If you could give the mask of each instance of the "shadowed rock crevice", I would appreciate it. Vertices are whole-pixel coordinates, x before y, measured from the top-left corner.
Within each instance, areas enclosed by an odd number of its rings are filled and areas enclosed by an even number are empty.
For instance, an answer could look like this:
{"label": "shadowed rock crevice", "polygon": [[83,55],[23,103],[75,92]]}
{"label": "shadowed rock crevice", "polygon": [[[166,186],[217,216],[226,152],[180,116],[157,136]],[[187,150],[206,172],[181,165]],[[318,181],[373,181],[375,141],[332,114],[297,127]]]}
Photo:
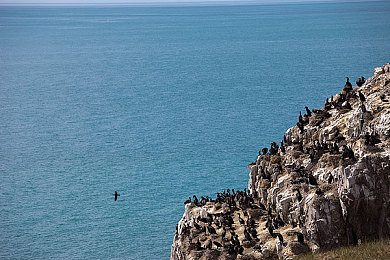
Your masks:
{"label": "shadowed rock crevice", "polygon": [[209,197],[188,201],[185,207],[185,212],[178,224],[171,252],[171,259],[252,259],[287,258],[311,251],[358,243],[390,235],[390,63],[374,70],[374,76],[364,81],[359,80],[360,87],[353,87],[349,82],[339,94],[327,99],[323,108],[310,110],[306,106],[304,115],[299,115],[297,125],[287,130],[280,143],[273,142],[270,148],[260,149],[257,160],[247,166],[250,171],[247,191],[228,191],[219,193],[215,199]]}

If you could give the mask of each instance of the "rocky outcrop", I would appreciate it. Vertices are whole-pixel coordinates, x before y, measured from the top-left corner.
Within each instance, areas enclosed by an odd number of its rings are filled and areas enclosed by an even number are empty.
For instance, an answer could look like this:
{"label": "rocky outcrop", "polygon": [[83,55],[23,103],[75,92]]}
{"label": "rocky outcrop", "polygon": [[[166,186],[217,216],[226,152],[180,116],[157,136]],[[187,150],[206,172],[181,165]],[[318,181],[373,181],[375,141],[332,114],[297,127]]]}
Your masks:
{"label": "rocky outcrop", "polygon": [[272,143],[270,149],[262,149],[256,161],[248,166],[250,172],[247,192],[229,191],[217,195],[216,200],[206,197],[186,204],[184,215],[178,224],[171,252],[171,259],[250,259],[287,258],[310,251],[357,243],[390,235],[390,63],[374,70],[374,76],[370,78],[360,87],[351,88],[348,83],[340,93],[327,99],[323,109],[306,110],[306,115],[300,115],[297,125],[287,130],[281,143]]}

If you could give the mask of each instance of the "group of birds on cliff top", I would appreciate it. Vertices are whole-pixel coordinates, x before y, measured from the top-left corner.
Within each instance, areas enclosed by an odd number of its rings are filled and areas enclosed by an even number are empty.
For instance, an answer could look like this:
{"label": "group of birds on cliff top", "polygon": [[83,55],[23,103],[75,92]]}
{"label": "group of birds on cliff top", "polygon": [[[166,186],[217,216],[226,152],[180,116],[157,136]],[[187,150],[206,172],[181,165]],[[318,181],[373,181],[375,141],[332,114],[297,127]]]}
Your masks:
{"label": "group of birds on cliff top", "polygon": [[[350,99],[359,97],[361,104],[361,108],[365,113],[366,111],[364,103],[366,100],[365,96],[358,90],[357,95],[352,93],[353,88],[347,76],[347,80],[344,86],[344,93],[340,93],[338,99],[335,101],[332,95],[329,102],[327,98],[323,109],[312,109],[312,112],[306,105],[305,108],[306,114],[304,115],[300,112],[298,119],[297,126],[302,134],[305,130],[304,127],[310,123],[312,119],[314,126],[320,126],[325,119],[331,117],[331,113],[327,112],[333,108],[341,110],[350,110],[352,108],[349,102]],[[302,140],[300,140],[297,148],[302,152],[309,153],[312,162],[315,156],[315,152],[324,151],[328,151],[331,153],[339,153],[341,147],[342,149],[343,158],[354,158],[352,150],[348,146],[340,147],[338,146],[338,142],[345,139],[339,133],[335,133],[337,142],[328,145],[325,141],[321,143],[317,141],[312,146],[307,149],[310,151],[304,151]],[[259,151],[259,155],[267,155],[265,154],[276,155],[279,153],[285,153],[285,145],[291,145],[291,140],[287,139],[285,134],[279,146],[276,142],[272,142],[270,149],[266,147]],[[356,84],[360,87],[366,82],[363,76],[356,81]],[[368,136],[366,140],[371,140],[372,138]],[[369,141],[367,142],[371,143],[373,142]]]}
{"label": "group of birds on cliff top", "polygon": [[[339,129],[336,126],[333,130],[333,141],[317,140],[312,141],[312,143],[304,146],[303,137],[294,143],[284,135],[279,147],[276,142],[272,142],[270,149],[266,148],[266,147],[259,151],[259,156],[263,155],[279,155],[284,154],[286,150],[286,146],[294,145],[296,150],[308,155],[312,163],[319,160],[323,153],[340,154],[343,159],[356,159],[353,150],[347,145],[342,143],[346,138],[341,134]],[[311,122],[316,126],[320,126],[325,119],[331,117],[331,115],[328,111],[333,108],[338,109],[352,109],[348,102],[350,99],[359,97],[361,103],[361,107],[364,107],[364,103],[366,100],[365,96],[358,90],[358,96],[350,91],[353,89],[348,77],[346,77],[347,80],[344,87],[344,93],[340,94],[338,99],[334,100],[332,95],[330,100],[326,100],[324,108],[320,110],[316,109],[311,110],[305,105],[306,114],[302,116],[301,111],[299,115],[297,125],[297,126],[302,134],[306,130],[303,128]],[[311,173],[307,173],[300,167],[293,166],[292,171],[298,173],[297,178],[291,181],[293,184],[306,183],[312,185],[318,185],[317,181]],[[365,134],[365,145],[373,145],[380,142],[376,135]],[[267,169],[259,166],[259,170],[262,179],[266,179],[272,182],[273,180],[271,174]],[[357,80],[357,84],[359,87],[363,85],[365,81],[363,76]],[[328,179],[329,184],[333,182],[334,178],[331,175]],[[321,195],[322,191],[318,187],[316,194]],[[348,104],[343,106],[342,104]]]}
{"label": "group of birds on cliff top", "polygon": [[[258,225],[253,217],[250,217],[247,210],[252,209],[260,211],[262,215],[266,215],[267,221],[265,229],[268,229],[271,236],[279,239],[285,246],[283,236],[279,233],[273,231],[285,225],[279,215],[272,214],[272,210],[270,206],[267,208],[246,190],[242,191],[227,190],[217,194],[217,196],[215,200],[210,197],[201,197],[200,201],[194,194],[192,202],[191,197],[183,203],[190,204],[196,207],[200,207],[210,203],[218,203],[227,205],[229,211],[213,214],[207,213],[207,217],[202,218],[199,216],[193,221],[192,225],[182,226],[182,235],[188,236],[190,243],[190,247],[196,250],[213,249],[213,244],[217,249],[221,248],[231,254],[242,254],[244,249],[242,242],[245,241],[253,245],[255,250],[261,251],[261,247],[256,228]],[[214,236],[214,242],[210,237],[203,246],[198,238],[195,244],[192,242],[193,238],[202,234]],[[244,240],[240,241],[239,237],[235,231],[238,225],[243,228]],[[304,243],[303,234],[295,231],[299,243]],[[238,223],[235,223],[232,216],[235,211],[241,211],[243,216],[238,212]],[[221,243],[216,240],[217,236],[217,229],[220,233]],[[176,225],[176,235],[178,231],[178,225]]]}
{"label": "group of birds on cliff top", "polygon": [[[257,198],[257,192],[251,194],[245,189],[242,191],[227,190],[222,193],[218,193],[215,200],[208,196],[200,198],[200,201],[194,194],[192,202],[191,197],[183,203],[200,207],[210,203],[224,203],[228,206],[229,211],[225,213],[207,214],[207,218],[202,218],[198,217],[193,223],[193,227],[184,225],[182,233],[189,236],[194,228],[198,234],[201,233],[213,235],[217,235],[217,230],[222,229],[220,233],[222,240],[222,244],[216,241],[209,240],[202,246],[198,238],[197,243],[192,243],[190,235],[190,242],[196,250],[212,249],[214,243],[217,248],[224,248],[231,254],[242,254],[243,250],[243,246],[234,230],[234,221],[232,217],[232,213],[237,210],[242,210],[243,217],[238,212],[238,221],[241,226],[244,226],[244,240],[250,242],[254,241],[259,242],[256,229],[258,225],[255,220],[248,215],[247,209],[258,209],[262,211],[267,211],[266,222],[266,228],[271,236],[275,238],[277,237],[282,245],[285,245],[283,237],[280,233],[273,231],[285,225],[279,214],[272,214],[272,209],[270,205],[266,208]],[[352,149],[345,144],[340,147],[340,142],[346,139],[340,133],[339,129],[336,126],[334,135],[335,137],[333,142],[321,141],[316,140],[310,145],[303,146],[303,140],[299,140],[299,142],[294,144],[285,135],[279,146],[276,142],[271,143],[270,150],[266,147],[259,151],[259,155],[279,155],[285,152],[286,146],[293,145],[297,146],[297,150],[310,155],[311,161],[316,160],[324,153],[328,152],[332,154],[341,154],[343,159],[354,159],[354,153]],[[359,97],[363,113],[365,109],[364,103],[366,100],[365,96],[358,90],[356,95],[352,90],[354,89],[346,76],[346,82],[342,93],[340,93],[338,99],[334,100],[332,95],[330,100],[326,100],[324,108],[320,110],[316,109],[311,110],[305,105],[306,114],[302,116],[301,111],[299,116],[297,126],[302,134],[305,130],[305,126],[309,124],[312,119],[315,126],[320,126],[325,119],[331,117],[331,113],[327,112],[333,108],[341,110],[350,110],[352,108],[348,100]],[[292,184],[296,184],[304,182],[313,186],[319,186],[316,178],[310,173],[306,173],[302,167],[293,167],[292,171],[296,173],[298,177],[294,180]],[[272,183],[271,173],[265,168],[259,168],[262,179],[267,179]],[[371,135],[366,135],[366,145],[377,143],[381,141],[375,136]],[[304,244],[304,237],[302,233],[298,232],[293,232],[297,237],[298,242]],[[356,81],[357,86],[360,87],[366,82],[363,76]],[[296,189],[298,201],[302,200],[302,196],[298,188]],[[324,194],[319,187],[315,192],[318,196]],[[328,184],[332,183],[334,179],[332,175],[328,178]],[[260,244],[256,244],[254,249],[261,250]],[[229,230],[230,236],[229,240],[226,235]],[[246,221],[242,218],[247,217]]]}

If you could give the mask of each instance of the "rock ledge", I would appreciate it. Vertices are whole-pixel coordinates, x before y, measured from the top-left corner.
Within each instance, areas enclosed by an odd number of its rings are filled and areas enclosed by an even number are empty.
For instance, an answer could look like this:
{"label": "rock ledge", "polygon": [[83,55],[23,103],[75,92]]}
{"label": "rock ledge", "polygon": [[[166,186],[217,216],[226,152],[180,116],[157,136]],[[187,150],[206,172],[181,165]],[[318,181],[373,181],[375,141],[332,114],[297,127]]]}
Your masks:
{"label": "rock ledge", "polygon": [[171,251],[171,259],[261,259],[276,258],[289,259],[302,253],[362,242],[390,235],[390,62],[381,67],[374,69],[374,76],[370,78],[360,87],[352,87],[347,84],[340,93],[326,100],[324,108],[311,111],[307,109],[307,113],[299,118],[297,125],[287,130],[280,144],[272,143],[270,149],[265,148],[260,152],[256,161],[247,166],[250,171],[247,191],[227,191],[218,195],[215,200],[207,197],[187,203],[183,217],[178,224]]}

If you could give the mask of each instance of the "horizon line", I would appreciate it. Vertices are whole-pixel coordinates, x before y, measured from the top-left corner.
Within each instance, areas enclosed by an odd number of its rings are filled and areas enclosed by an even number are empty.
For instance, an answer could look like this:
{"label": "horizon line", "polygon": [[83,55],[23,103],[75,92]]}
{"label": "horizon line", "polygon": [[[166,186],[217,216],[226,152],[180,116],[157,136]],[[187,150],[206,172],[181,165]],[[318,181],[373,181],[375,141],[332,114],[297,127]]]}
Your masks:
{"label": "horizon line", "polygon": [[316,0],[278,0],[274,1],[254,0],[235,1],[233,0],[186,0],[182,1],[178,0],[135,0],[137,1],[125,2],[91,2],[83,3],[75,1],[76,2],[60,2],[56,3],[40,2],[31,2],[33,3],[25,2],[18,3],[10,2],[0,2],[0,6],[81,6],[147,6],[159,6],[186,5],[184,6],[193,5],[250,5],[256,5],[291,4],[301,4],[339,2],[382,2],[386,0],[382,0]]}

